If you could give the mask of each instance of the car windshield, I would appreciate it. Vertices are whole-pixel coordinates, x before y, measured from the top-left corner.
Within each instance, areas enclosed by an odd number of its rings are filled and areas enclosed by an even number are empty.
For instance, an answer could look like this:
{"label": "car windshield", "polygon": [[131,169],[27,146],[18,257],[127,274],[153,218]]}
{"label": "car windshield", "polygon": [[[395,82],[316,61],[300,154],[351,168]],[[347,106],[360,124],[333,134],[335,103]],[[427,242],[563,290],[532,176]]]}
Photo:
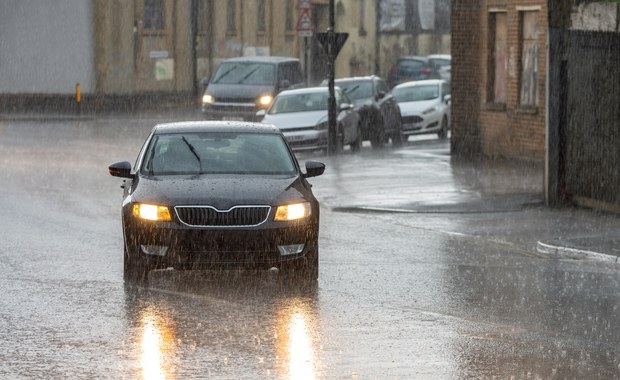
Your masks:
{"label": "car windshield", "polygon": [[439,94],[439,86],[435,84],[431,85],[409,86],[397,87],[392,90],[392,93],[397,102],[406,102],[419,101],[430,100],[438,98]]}
{"label": "car windshield", "polygon": [[269,110],[267,114],[273,114],[316,111],[326,111],[328,108],[328,94],[326,90],[325,92],[319,92],[296,94],[281,94],[275,99],[274,103]]}
{"label": "car windshield", "polygon": [[373,86],[371,81],[340,81],[335,84],[338,86],[346,93],[349,98],[354,100],[371,98],[373,95]]}
{"label": "car windshield", "polygon": [[218,84],[238,84],[261,85],[268,85],[274,83],[275,77],[275,65],[267,63],[245,62],[223,62],[218,68],[211,83]]}
{"label": "car windshield", "polygon": [[144,162],[140,173],[146,175],[210,174],[249,174],[272,175],[294,175],[296,171],[296,166],[283,138],[278,134],[197,132],[195,133],[184,133],[158,134],[153,137],[146,152]]}

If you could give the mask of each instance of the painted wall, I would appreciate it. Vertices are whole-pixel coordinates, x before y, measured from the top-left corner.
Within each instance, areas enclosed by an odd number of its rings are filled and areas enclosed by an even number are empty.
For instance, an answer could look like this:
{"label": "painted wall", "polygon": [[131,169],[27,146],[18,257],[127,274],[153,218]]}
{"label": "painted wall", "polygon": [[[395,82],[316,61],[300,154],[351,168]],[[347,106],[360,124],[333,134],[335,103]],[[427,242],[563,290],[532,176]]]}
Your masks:
{"label": "painted wall", "polygon": [[70,94],[75,92],[76,83],[80,83],[82,92],[91,92],[94,87],[94,71],[92,42],[93,24],[90,0],[57,0],[51,1],[29,0],[1,0],[0,5],[0,93],[15,94],[27,93],[38,94]]}

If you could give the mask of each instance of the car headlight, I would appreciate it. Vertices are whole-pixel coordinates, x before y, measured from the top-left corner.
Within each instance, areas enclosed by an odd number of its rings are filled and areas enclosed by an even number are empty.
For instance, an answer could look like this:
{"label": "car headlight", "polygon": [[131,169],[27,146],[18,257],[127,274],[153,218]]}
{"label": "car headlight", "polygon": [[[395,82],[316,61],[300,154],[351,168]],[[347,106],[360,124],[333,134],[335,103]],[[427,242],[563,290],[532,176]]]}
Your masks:
{"label": "car headlight", "polygon": [[202,103],[205,104],[210,104],[214,103],[215,100],[213,96],[209,94],[204,94],[202,98]]}
{"label": "car headlight", "polygon": [[169,207],[157,205],[137,203],[133,207],[133,213],[134,217],[147,220],[156,221],[171,221],[171,216]]}
{"label": "car headlight", "polygon": [[439,106],[437,105],[434,106],[423,111],[422,114],[425,115],[435,111],[439,110]]}
{"label": "car headlight", "polygon": [[273,99],[274,98],[270,95],[263,95],[258,98],[258,104],[262,107],[268,107],[271,103]]}
{"label": "car headlight", "polygon": [[274,221],[290,221],[305,218],[311,215],[311,206],[309,202],[299,203],[279,206],[276,210]]}
{"label": "car headlight", "polygon": [[323,122],[318,124],[317,124],[315,128],[317,130],[327,130],[329,126],[328,122]]}

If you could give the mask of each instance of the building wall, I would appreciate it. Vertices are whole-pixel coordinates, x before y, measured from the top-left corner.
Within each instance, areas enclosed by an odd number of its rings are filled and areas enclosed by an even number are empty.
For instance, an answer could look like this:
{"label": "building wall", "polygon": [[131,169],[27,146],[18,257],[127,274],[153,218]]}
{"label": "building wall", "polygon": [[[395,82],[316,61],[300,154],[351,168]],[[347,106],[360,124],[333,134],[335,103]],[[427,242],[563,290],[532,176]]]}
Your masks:
{"label": "building wall", "polygon": [[[546,73],[547,9],[546,0],[480,0],[476,16],[480,22],[479,30],[472,20],[466,17],[473,9],[471,2],[462,1],[461,7],[454,7],[455,21],[466,25],[453,26],[455,33],[454,38],[476,40],[477,59],[468,56],[467,66],[457,70],[459,63],[458,57],[453,63],[453,81],[457,94],[453,96],[453,114],[455,139],[464,138],[459,132],[458,128],[473,129],[477,128],[481,154],[488,156],[496,156],[543,163],[545,156],[546,110]],[[522,52],[524,44],[522,36],[522,12],[536,12],[538,28],[536,43],[538,47],[537,61],[534,66],[537,73],[536,89],[537,101],[535,106],[521,104],[522,60]],[[505,54],[505,99],[499,102],[494,99],[494,68],[494,32],[490,14],[505,14],[506,39]],[[470,91],[473,85],[476,89],[476,102],[469,100],[462,104],[458,89],[462,85]],[[468,55],[467,51],[470,45],[458,46],[459,55]],[[455,141],[453,145],[462,145],[467,142]],[[462,77],[469,75],[477,82]],[[474,96],[471,92],[460,96]],[[468,125],[461,126],[461,118]],[[478,119],[472,118],[471,114],[478,115]]]}
{"label": "building wall", "polygon": [[93,17],[90,2],[82,0],[62,0],[50,1],[28,0],[2,0],[0,6],[0,94],[52,94],[57,93],[70,94],[75,93],[76,84],[80,83],[82,91],[90,92],[94,89],[93,33],[92,23]]}

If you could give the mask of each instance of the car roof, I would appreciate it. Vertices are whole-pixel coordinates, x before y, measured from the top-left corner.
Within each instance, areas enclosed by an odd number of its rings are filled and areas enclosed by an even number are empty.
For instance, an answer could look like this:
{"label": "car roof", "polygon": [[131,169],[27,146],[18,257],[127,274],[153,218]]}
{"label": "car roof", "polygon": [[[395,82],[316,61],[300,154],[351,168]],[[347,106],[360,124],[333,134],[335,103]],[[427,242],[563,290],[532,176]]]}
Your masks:
{"label": "car roof", "polygon": [[444,80],[440,79],[430,79],[426,80],[421,80],[406,82],[397,85],[396,87],[400,88],[405,87],[412,87],[426,85],[435,85],[439,84],[448,83]]}
{"label": "car roof", "polygon": [[274,56],[244,56],[240,57],[229,58],[221,62],[260,62],[271,63],[292,62],[296,62],[300,60],[294,57]]}
{"label": "car roof", "polygon": [[281,133],[279,129],[273,125],[254,122],[220,121],[183,121],[179,122],[175,122],[158,124],[153,128],[152,132],[156,134],[178,133],[199,132],[229,132],[273,134],[279,134]]}
{"label": "car roof", "polygon": [[409,60],[414,60],[426,62],[428,61],[428,57],[424,56],[403,56],[398,58],[398,61]]}
{"label": "car roof", "polygon": [[354,81],[376,80],[382,80],[382,78],[376,75],[370,75],[366,76],[363,76],[347,77],[335,79],[335,82]]}
{"label": "car roof", "polygon": [[428,58],[433,59],[442,59],[451,60],[451,55],[447,54],[431,54],[433,55],[428,55]]}
{"label": "car roof", "polygon": [[[314,86],[316,87],[311,87],[301,88],[297,89],[285,90],[279,93],[278,96],[283,95],[307,94],[316,93],[323,93],[327,91],[329,91],[328,90],[327,86]],[[335,89],[337,88],[339,87],[335,87]]]}

